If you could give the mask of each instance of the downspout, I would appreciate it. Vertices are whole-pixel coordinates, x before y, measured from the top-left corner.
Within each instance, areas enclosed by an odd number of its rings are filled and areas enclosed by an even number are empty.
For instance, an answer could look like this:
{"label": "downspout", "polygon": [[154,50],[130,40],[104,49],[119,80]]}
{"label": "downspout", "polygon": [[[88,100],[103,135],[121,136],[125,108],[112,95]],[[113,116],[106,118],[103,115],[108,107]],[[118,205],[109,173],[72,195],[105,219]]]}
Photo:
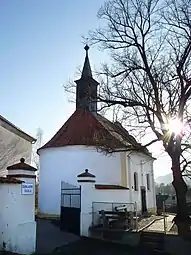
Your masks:
{"label": "downspout", "polygon": [[153,206],[156,210],[156,199],[155,184],[154,178],[153,163],[153,159],[151,162],[151,175],[153,186],[152,184],[153,188]]}
{"label": "downspout", "polygon": [[128,169],[127,167],[128,171],[128,176],[129,182],[128,180],[129,188],[129,195],[130,201],[128,202],[133,203],[132,198],[132,185],[131,172],[131,168],[130,155],[127,155],[127,159],[128,163],[127,161]]}
{"label": "downspout", "polygon": [[143,160],[140,161],[141,175],[141,185],[139,186],[144,186],[144,182],[143,169]]}

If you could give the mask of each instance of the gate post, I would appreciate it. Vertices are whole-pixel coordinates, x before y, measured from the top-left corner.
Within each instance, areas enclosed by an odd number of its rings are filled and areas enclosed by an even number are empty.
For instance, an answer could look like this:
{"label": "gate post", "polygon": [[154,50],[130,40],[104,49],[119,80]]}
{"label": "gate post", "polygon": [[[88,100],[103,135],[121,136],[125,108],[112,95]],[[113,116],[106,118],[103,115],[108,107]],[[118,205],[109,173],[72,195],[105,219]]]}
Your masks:
{"label": "gate post", "polygon": [[[10,186],[7,192],[6,193],[5,201],[7,201],[7,205],[2,212],[6,215],[3,215],[3,226],[6,226],[4,231],[1,226],[1,230],[2,234],[1,239],[6,245],[6,250],[16,253],[27,254],[33,254],[36,250],[36,232],[35,209],[35,193],[36,177],[35,173],[36,169],[26,163],[24,158],[21,158],[19,163],[12,165],[7,167],[8,172],[7,177],[8,180],[14,180],[15,178],[21,182],[19,189],[15,190],[14,185]],[[10,191],[9,189],[14,189]],[[11,200],[8,200],[6,198],[8,198]]]}
{"label": "gate post", "polygon": [[92,203],[94,200],[95,180],[95,175],[92,174],[88,172],[88,169],[86,169],[85,172],[82,173],[77,176],[78,180],[77,180],[81,187],[81,204],[80,231],[80,235],[88,237],[89,235],[89,228],[92,224]]}

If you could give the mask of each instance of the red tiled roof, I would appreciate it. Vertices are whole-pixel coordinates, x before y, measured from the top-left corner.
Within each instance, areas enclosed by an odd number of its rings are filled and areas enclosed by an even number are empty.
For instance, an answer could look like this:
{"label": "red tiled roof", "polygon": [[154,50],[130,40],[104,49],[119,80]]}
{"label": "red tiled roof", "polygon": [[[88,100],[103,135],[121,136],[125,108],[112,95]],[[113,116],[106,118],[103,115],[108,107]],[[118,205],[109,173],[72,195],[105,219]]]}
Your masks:
{"label": "red tiled roof", "polygon": [[21,158],[19,163],[12,165],[7,167],[7,170],[24,170],[33,171],[37,171],[37,169],[28,164],[25,163],[25,159],[23,158]]}
{"label": "red tiled roof", "polygon": [[38,151],[42,149],[53,147],[61,147],[69,145],[77,145],[98,146],[104,146],[106,142],[114,148],[120,148],[124,146],[117,138],[113,137],[111,133],[99,122],[95,116],[88,111],[80,109],[75,111],[72,115],[60,129],[53,137],[53,138],[38,150]]}
{"label": "red tiled roof", "polygon": [[0,183],[16,184],[20,184],[24,182],[23,181],[10,177],[0,177]]}
{"label": "red tiled roof", "polygon": [[108,189],[123,189],[130,190],[128,189],[130,188],[119,185],[115,185],[103,184],[95,184],[95,188],[98,189],[105,189],[103,190]]}
{"label": "red tiled roof", "polygon": [[[123,128],[120,124],[113,123],[102,116],[98,114],[94,115],[90,112],[82,109],[78,109],[71,116],[60,129],[53,137],[50,141],[48,141],[45,145],[38,149],[37,154],[41,150],[46,148],[57,147],[61,147],[69,145],[78,145],[95,146],[99,148],[106,148],[113,151],[119,149],[135,147],[139,148],[142,146],[136,142],[135,138],[129,135],[128,131]],[[148,152],[142,150],[143,152],[148,154]]]}

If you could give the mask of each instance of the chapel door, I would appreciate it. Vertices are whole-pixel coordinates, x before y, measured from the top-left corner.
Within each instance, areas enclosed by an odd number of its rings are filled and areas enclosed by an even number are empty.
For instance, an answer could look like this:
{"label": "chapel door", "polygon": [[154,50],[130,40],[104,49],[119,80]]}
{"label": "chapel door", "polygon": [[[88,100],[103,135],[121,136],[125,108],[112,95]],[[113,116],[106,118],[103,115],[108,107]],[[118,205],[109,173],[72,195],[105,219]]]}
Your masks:
{"label": "chapel door", "polygon": [[146,213],[147,212],[147,208],[146,195],[146,191],[145,187],[141,187],[141,198],[142,210],[142,214]]}

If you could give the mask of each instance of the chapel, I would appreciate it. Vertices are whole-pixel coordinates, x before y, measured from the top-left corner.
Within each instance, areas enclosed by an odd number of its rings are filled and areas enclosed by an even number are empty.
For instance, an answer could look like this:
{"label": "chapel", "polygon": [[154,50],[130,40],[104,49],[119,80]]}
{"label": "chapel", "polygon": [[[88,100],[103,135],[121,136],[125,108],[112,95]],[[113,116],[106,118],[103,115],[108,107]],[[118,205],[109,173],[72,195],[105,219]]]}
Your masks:
{"label": "chapel", "polygon": [[76,109],[74,112],[58,131],[45,145],[38,149],[40,166],[39,187],[39,213],[43,215],[50,215],[55,216],[60,214],[60,204],[61,184],[78,186],[77,179],[77,175],[87,169],[96,176],[97,187],[112,189],[116,188],[121,189],[125,188],[129,189],[129,200],[137,203],[139,210],[155,209],[155,191],[153,169],[153,163],[154,159],[149,151],[139,143],[136,140],[119,122],[113,122],[99,114],[97,104],[97,93],[99,84],[93,77],[88,54],[89,50],[88,44],[85,47],[85,59],[80,79],[75,81],[76,85]]}

